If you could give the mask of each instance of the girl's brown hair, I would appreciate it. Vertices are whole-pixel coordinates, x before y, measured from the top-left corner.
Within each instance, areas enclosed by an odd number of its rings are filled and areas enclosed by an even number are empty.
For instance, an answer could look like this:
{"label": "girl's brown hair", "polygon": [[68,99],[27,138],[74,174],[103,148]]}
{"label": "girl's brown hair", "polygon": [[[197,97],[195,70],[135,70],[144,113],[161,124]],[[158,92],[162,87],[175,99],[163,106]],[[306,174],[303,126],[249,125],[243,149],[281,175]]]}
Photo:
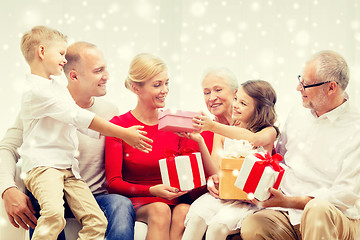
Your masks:
{"label": "girl's brown hair", "polygon": [[255,110],[253,115],[247,125],[247,129],[253,132],[257,132],[267,127],[274,127],[277,132],[277,135],[279,135],[279,131],[278,127],[274,126],[277,119],[277,115],[275,109],[275,104],[277,100],[276,93],[271,84],[266,81],[260,80],[249,80],[240,85],[244,88],[243,89],[249,96],[255,100]]}

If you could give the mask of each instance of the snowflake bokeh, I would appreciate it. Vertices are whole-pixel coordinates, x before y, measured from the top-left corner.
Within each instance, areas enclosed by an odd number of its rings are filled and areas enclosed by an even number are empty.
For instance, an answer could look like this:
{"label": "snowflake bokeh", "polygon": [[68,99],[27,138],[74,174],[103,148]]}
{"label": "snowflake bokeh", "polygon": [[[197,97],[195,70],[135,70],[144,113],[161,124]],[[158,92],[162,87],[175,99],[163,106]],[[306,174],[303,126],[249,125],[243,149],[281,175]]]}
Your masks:
{"label": "snowflake bokeh", "polygon": [[[76,41],[88,41],[96,44],[104,53],[108,64],[111,77],[108,82],[108,92],[105,98],[118,106],[120,112],[126,112],[136,105],[136,96],[124,88],[124,84],[130,62],[135,55],[142,52],[148,52],[159,56],[167,62],[170,76],[170,91],[166,101],[167,107],[185,110],[202,110],[208,113],[204,102],[201,82],[204,70],[210,67],[227,67],[235,73],[240,83],[250,79],[263,79],[272,83],[277,93],[278,99],[276,108],[280,127],[282,127],[290,109],[295,105],[300,103],[300,97],[295,88],[297,74],[301,74],[305,62],[310,55],[321,50],[328,49],[337,51],[343,55],[350,65],[351,77],[347,91],[355,105],[360,106],[360,6],[359,0],[336,1],[306,1],[292,0],[243,1],[223,0],[219,1],[191,0],[170,1],[152,0],[117,1],[113,0],[102,2],[92,0],[70,1],[31,0],[20,3],[16,1],[1,1],[0,6],[0,23],[4,33],[0,41],[0,62],[2,77],[0,90],[2,115],[0,133],[2,137],[7,129],[12,125],[20,108],[20,96],[24,89],[25,74],[29,72],[29,68],[22,56],[19,47],[21,36],[33,26],[44,24],[57,29],[69,36],[69,43]],[[300,143],[299,148],[306,149],[306,143]]]}

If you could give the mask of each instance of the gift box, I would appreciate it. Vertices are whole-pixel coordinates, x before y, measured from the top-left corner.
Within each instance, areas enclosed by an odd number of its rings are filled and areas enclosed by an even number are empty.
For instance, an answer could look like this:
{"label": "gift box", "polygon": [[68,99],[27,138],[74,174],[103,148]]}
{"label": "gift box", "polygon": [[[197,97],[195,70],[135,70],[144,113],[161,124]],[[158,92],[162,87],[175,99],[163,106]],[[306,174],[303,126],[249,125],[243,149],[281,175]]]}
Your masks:
{"label": "gift box", "polygon": [[228,139],[228,138],[224,140],[224,145],[223,152],[219,155],[221,155],[220,165],[219,184],[219,197],[222,199],[235,199],[244,200],[248,199],[247,193],[236,187],[234,185],[239,172],[244,160],[244,156],[249,154],[253,154],[255,151],[252,146],[248,141],[242,140]]}
{"label": "gift box", "polygon": [[163,184],[165,184],[177,188],[182,191],[186,191],[194,189],[202,186],[206,184],[205,176],[202,161],[201,154],[198,152],[192,153],[186,155],[176,156],[173,155],[164,159],[159,160],[160,170]]}
{"label": "gift box", "polygon": [[255,154],[246,156],[242,165],[238,176],[235,182],[235,186],[249,194],[253,194],[254,198],[255,198],[261,201],[267,200],[270,196],[269,188],[272,187],[278,189],[280,185],[284,172],[284,168],[279,163],[282,159],[281,155],[277,154],[271,156],[270,152],[263,155],[256,153]]}
{"label": "gift box", "polygon": [[159,112],[159,118],[158,129],[163,131],[180,132],[192,132],[197,129],[193,127],[193,122],[192,120],[195,115],[201,115],[201,113],[188,111],[184,111],[171,109],[167,109]]}
{"label": "gift box", "polygon": [[223,158],[221,159],[219,179],[219,197],[222,199],[248,199],[247,197],[247,193],[246,193],[240,189],[234,186],[235,181],[239,171],[243,163],[244,159],[244,157],[240,157],[238,158]]}

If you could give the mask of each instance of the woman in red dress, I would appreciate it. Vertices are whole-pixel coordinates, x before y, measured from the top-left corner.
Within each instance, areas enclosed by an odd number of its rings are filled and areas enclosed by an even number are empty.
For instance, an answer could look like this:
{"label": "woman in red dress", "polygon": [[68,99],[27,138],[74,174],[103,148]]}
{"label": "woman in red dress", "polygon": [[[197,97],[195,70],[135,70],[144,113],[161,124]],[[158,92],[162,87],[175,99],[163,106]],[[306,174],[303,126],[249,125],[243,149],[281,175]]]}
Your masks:
{"label": "woman in red dress", "polygon": [[138,96],[137,106],[132,110],[122,115],[114,117],[111,122],[126,128],[135,125],[140,125],[144,126],[143,130],[147,132],[146,136],[153,140],[151,153],[145,153],[131,147],[120,139],[110,137],[106,138],[105,147],[105,160],[107,187],[110,193],[117,193],[129,197],[133,204],[136,211],[136,220],[147,223],[148,227],[146,239],[181,239],[184,229],[184,222],[189,206],[178,198],[187,192],[182,192],[175,188],[162,184],[158,160],[166,157],[166,153],[179,151],[181,147],[187,144],[190,140],[182,138],[171,132],[158,131],[158,109],[165,107],[165,100],[169,90],[168,84],[169,82],[168,73],[166,65],[162,60],[149,54],[139,54],[133,60],[130,66],[128,78],[126,79],[125,86]]}

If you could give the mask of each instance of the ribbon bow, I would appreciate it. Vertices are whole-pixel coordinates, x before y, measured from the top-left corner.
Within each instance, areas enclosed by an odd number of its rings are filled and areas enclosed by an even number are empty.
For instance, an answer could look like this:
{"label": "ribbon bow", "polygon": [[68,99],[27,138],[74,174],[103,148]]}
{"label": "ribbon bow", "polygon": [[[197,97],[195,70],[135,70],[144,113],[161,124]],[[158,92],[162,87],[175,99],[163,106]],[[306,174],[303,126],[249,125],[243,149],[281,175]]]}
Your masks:
{"label": "ribbon bow", "polygon": [[193,149],[184,147],[179,149],[179,151],[176,151],[172,149],[165,149],[165,154],[167,167],[169,176],[170,186],[180,189],[180,182],[178,174],[175,160],[176,156],[189,156],[191,166],[193,175],[194,188],[200,187],[201,183],[200,170],[198,165],[196,156],[192,153],[196,152]]}
{"label": "ribbon bow", "polygon": [[197,151],[191,148],[187,147],[182,147],[178,150],[175,150],[170,148],[166,148],[164,151],[164,158],[174,157],[182,155],[189,155]]}
{"label": "ribbon bow", "polygon": [[240,157],[244,157],[251,154],[255,153],[254,147],[251,143],[246,140],[228,139],[226,139],[224,143],[224,149],[222,153],[223,156],[226,157],[233,157],[237,158]]}
{"label": "ribbon bow", "polygon": [[252,192],[253,193],[254,193],[257,186],[264,171],[265,167],[270,166],[276,171],[280,173],[279,174],[273,186],[273,188],[278,189],[284,174],[284,169],[280,166],[279,162],[283,159],[280,154],[276,154],[272,155],[270,154],[272,153],[268,152],[264,155],[257,153],[253,155],[262,161],[256,161],[248,177],[248,181],[246,182],[243,190],[248,193]]}
{"label": "ribbon bow", "polygon": [[270,152],[267,152],[264,156],[258,153],[255,153],[254,156],[263,161],[259,162],[259,164],[264,164],[262,165],[268,166],[270,165],[274,170],[279,172],[282,168],[279,163],[281,162],[283,158],[282,157],[280,154],[276,154],[272,155],[271,154]]}

